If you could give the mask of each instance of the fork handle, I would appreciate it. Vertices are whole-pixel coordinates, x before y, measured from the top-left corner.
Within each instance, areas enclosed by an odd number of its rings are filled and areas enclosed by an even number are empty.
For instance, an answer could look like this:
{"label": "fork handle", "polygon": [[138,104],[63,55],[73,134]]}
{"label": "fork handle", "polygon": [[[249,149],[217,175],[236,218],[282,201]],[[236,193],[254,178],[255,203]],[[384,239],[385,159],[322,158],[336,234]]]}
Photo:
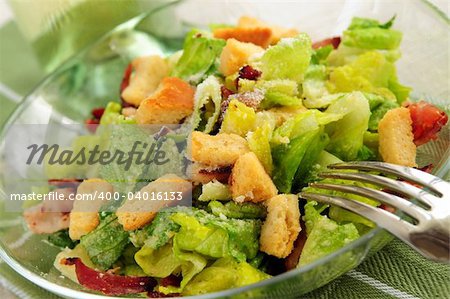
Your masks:
{"label": "fork handle", "polygon": [[411,244],[420,249],[421,253],[425,256],[434,260],[449,263],[450,261],[450,236],[447,232],[437,229],[432,229],[424,232],[411,233],[409,237]]}

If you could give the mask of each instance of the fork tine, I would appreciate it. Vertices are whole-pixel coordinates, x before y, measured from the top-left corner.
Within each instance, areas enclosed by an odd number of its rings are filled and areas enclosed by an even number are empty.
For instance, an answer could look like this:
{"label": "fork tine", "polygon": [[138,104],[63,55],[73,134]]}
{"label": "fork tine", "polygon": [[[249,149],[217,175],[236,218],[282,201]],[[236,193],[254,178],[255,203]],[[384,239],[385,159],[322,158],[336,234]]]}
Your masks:
{"label": "fork tine", "polygon": [[422,189],[416,187],[408,183],[376,175],[365,173],[341,172],[327,172],[319,174],[320,177],[325,178],[343,179],[346,180],[359,181],[377,185],[384,188],[394,191],[418,200],[426,204],[431,208],[435,202],[435,197],[429,193]]}
{"label": "fork tine", "polygon": [[408,236],[410,232],[414,229],[413,225],[403,220],[399,217],[382,209],[376,208],[364,203],[339,197],[307,192],[301,192],[299,196],[305,199],[312,200],[338,206],[345,209],[360,215],[376,223],[390,232],[402,240],[409,243],[410,242]]}
{"label": "fork tine", "polygon": [[354,186],[348,185],[344,185],[321,183],[313,183],[309,185],[312,187],[319,188],[336,191],[346,192],[380,201],[403,211],[417,220],[422,221],[428,219],[428,213],[424,210],[416,205],[407,200],[400,197],[377,190],[365,187]]}
{"label": "fork tine", "polygon": [[448,183],[441,179],[437,177],[422,171],[412,168],[381,162],[373,162],[366,161],[362,162],[356,162],[340,163],[327,166],[333,169],[352,169],[359,170],[378,171],[384,173],[393,175],[414,183],[424,186],[437,195],[441,198],[448,190]]}

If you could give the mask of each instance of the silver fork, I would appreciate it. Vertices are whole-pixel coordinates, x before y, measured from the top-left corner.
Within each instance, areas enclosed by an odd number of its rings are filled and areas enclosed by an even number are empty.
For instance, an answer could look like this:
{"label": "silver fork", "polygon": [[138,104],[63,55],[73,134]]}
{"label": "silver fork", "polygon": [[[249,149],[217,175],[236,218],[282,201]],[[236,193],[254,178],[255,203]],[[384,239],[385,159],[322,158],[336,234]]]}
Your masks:
{"label": "silver fork", "polygon": [[[400,210],[414,219],[411,223],[388,211],[357,201],[341,197],[309,192],[301,192],[300,197],[341,207],[365,217],[391,233],[409,245],[424,256],[435,261],[450,263],[450,183],[428,173],[412,168],[379,162],[350,162],[330,165],[328,167],[334,169],[369,171],[394,176],[406,180],[401,181],[378,175],[362,172],[328,172],[319,174],[323,178],[331,178],[364,182],[379,186],[390,191],[394,191],[396,195],[370,188],[351,185],[335,184],[320,182],[310,184],[311,187],[344,192],[353,194],[376,200]],[[410,199],[416,199],[422,207],[400,196],[400,195]],[[410,184],[405,181],[413,182],[423,188],[419,188]]]}

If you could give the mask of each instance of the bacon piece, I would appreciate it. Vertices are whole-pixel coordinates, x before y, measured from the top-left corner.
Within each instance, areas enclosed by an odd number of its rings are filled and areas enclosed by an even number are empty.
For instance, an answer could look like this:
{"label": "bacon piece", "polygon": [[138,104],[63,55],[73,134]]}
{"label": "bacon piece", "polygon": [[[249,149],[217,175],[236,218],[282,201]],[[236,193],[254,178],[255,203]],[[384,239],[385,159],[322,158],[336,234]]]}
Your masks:
{"label": "bacon piece", "polygon": [[61,261],[64,265],[75,265],[75,270],[79,283],[88,289],[102,292],[103,294],[110,295],[120,295],[133,294],[151,291],[157,284],[156,280],[150,277],[145,277],[123,276],[97,271],[88,267],[78,258],[68,258]]}
{"label": "bacon piece", "polygon": [[103,107],[98,107],[100,108],[96,108],[92,109],[91,113],[95,119],[101,119],[102,116],[105,110],[105,108]]}
{"label": "bacon piece", "polygon": [[338,35],[338,37],[334,37],[325,39],[321,41],[313,43],[312,47],[314,48],[312,49],[318,49],[325,46],[330,45],[332,45],[334,49],[337,49],[341,41],[341,39]]}
{"label": "bacon piece", "polygon": [[437,134],[441,129],[448,122],[448,117],[445,112],[433,105],[423,101],[419,101],[421,102],[409,104],[407,107],[409,109],[412,122],[413,131],[414,139],[414,143],[418,146],[426,143],[432,140],[437,139]]}
{"label": "bacon piece", "polygon": [[81,179],[71,178],[68,178],[64,179],[50,179],[49,178],[48,183],[50,186],[54,186],[60,188],[77,188],[79,184],[84,180]]}
{"label": "bacon piece", "polygon": [[300,256],[304,246],[307,238],[306,233],[306,228],[304,223],[301,219],[300,223],[301,227],[301,230],[297,238],[294,243],[294,247],[291,253],[284,259],[284,264],[287,272],[288,271],[294,269],[295,269],[299,261]]}
{"label": "bacon piece", "polygon": [[133,68],[132,63],[129,63],[127,67],[124,72],[124,73],[120,87],[120,94],[122,94],[123,90],[128,86],[130,82],[130,78],[133,71]]}
{"label": "bacon piece", "polygon": [[182,279],[182,277],[174,275],[170,275],[166,277],[161,279],[159,284],[164,287],[172,286],[179,287]]}

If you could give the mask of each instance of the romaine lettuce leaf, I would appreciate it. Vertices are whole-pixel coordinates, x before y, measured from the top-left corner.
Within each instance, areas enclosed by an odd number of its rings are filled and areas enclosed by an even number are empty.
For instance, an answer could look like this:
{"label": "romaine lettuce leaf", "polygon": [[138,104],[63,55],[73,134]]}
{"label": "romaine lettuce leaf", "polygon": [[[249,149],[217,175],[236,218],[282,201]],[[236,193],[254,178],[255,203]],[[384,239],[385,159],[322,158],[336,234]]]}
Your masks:
{"label": "romaine lettuce leaf", "polygon": [[304,81],[302,85],[303,89],[303,98],[305,98],[304,102],[305,106],[309,108],[321,108],[321,105],[317,105],[315,100],[319,99],[329,94],[326,84],[326,81],[328,77],[327,70],[324,65],[310,65],[306,72]]}
{"label": "romaine lettuce leaf", "polygon": [[274,163],[274,168],[272,178],[274,183],[280,192],[285,193],[290,193],[295,175],[304,157],[307,150],[313,141],[320,133],[320,129],[314,129],[290,140],[289,144],[280,144],[276,145],[272,148],[272,152]]}
{"label": "romaine lettuce leaf", "polygon": [[[270,141],[272,136],[274,125],[269,120],[261,125],[256,125],[256,131],[247,133],[247,139],[250,150],[255,153],[259,160],[262,164],[269,175],[273,169],[273,164],[271,150]],[[259,112],[257,116],[261,115]]]}
{"label": "romaine lettuce leaf", "polygon": [[305,206],[305,214],[304,218],[309,232],[300,257],[299,263],[297,267],[301,267],[312,262],[341,248],[359,237],[359,233],[354,224],[350,223],[341,225],[325,216],[320,215],[320,211],[317,211],[314,206],[318,203],[310,200]]}
{"label": "romaine lettuce leaf", "polygon": [[197,30],[195,29],[188,33],[183,46],[183,53],[172,71],[171,76],[178,77],[195,85],[199,83],[207,75],[216,73],[217,68],[216,66],[218,58],[226,42],[222,39],[211,38],[209,33]]}
{"label": "romaine lettuce leaf", "polygon": [[212,201],[208,204],[207,209],[210,210],[213,215],[220,217],[224,216],[228,218],[247,219],[257,219],[264,218],[266,214],[266,209],[261,205],[249,202],[239,203],[232,201],[228,202],[224,204],[218,201]]}
{"label": "romaine lettuce leaf", "polygon": [[343,118],[326,126],[326,131],[330,137],[330,142],[327,148],[328,151],[345,161],[351,161],[356,159],[358,152],[363,145],[363,137],[368,128],[368,124],[370,116],[370,108],[367,100],[361,92],[353,92],[344,97],[341,98],[331,104],[325,112],[325,114],[331,113],[332,114],[345,115]]}
{"label": "romaine lettuce leaf", "polygon": [[109,269],[112,265],[120,256],[125,247],[129,242],[129,235],[119,223],[116,216],[113,214],[102,219],[98,227],[86,235],[81,237],[80,243],[85,249],[93,263],[97,265],[101,270]]}
{"label": "romaine lettuce leaf", "polygon": [[398,103],[385,98],[379,95],[368,93],[364,94],[368,101],[370,106],[371,114],[369,121],[369,125],[368,127],[370,131],[378,131],[378,122],[382,119],[386,112],[399,106]]}
{"label": "romaine lettuce leaf", "polygon": [[209,267],[206,268],[192,279],[186,286],[182,294],[187,296],[203,294],[246,285],[258,282],[262,280],[270,278],[271,276],[253,267],[249,264],[245,262],[238,262],[231,258],[223,258],[218,260]]}
{"label": "romaine lettuce leaf", "polygon": [[395,49],[399,47],[402,37],[402,33],[396,30],[390,29],[395,19],[395,16],[385,24],[381,24],[376,20],[355,17],[346,31],[344,31],[343,36],[342,43],[347,46],[365,49]]}
{"label": "romaine lettuce leaf", "polygon": [[100,124],[102,125],[121,124],[134,124],[136,123],[135,119],[131,118],[127,118],[123,115],[121,113],[122,106],[119,103],[115,102],[109,102],[106,106],[103,114],[100,120]]}
{"label": "romaine lettuce leaf", "polygon": [[231,100],[224,117],[220,130],[221,133],[233,133],[245,137],[246,134],[254,129],[256,118],[256,114],[253,108],[249,107],[237,100]]}
{"label": "romaine lettuce leaf", "polygon": [[264,109],[269,109],[273,107],[282,106],[302,106],[302,102],[299,98],[285,94],[285,93],[274,91],[267,91],[264,96],[263,100],[260,104],[259,108]]}
{"label": "romaine lettuce leaf", "polygon": [[222,97],[221,96],[221,86],[219,80],[214,76],[210,76],[197,86],[194,98],[195,103],[193,112],[192,117],[192,129],[196,129],[202,131],[206,133],[210,133],[214,128],[214,126],[218,119],[220,114]]}
{"label": "romaine lettuce leaf", "polygon": [[304,75],[311,59],[312,51],[311,41],[307,34],[301,33],[300,35],[294,38],[284,38],[276,45],[268,48],[261,58],[257,63],[257,67],[262,71],[262,79],[266,80],[281,79],[289,79],[300,83],[303,81]]}
{"label": "romaine lettuce leaf", "polygon": [[198,199],[200,201],[225,200],[230,200],[232,197],[231,192],[228,185],[220,183],[219,181],[215,180],[211,181],[206,184],[202,185],[202,192]]}

